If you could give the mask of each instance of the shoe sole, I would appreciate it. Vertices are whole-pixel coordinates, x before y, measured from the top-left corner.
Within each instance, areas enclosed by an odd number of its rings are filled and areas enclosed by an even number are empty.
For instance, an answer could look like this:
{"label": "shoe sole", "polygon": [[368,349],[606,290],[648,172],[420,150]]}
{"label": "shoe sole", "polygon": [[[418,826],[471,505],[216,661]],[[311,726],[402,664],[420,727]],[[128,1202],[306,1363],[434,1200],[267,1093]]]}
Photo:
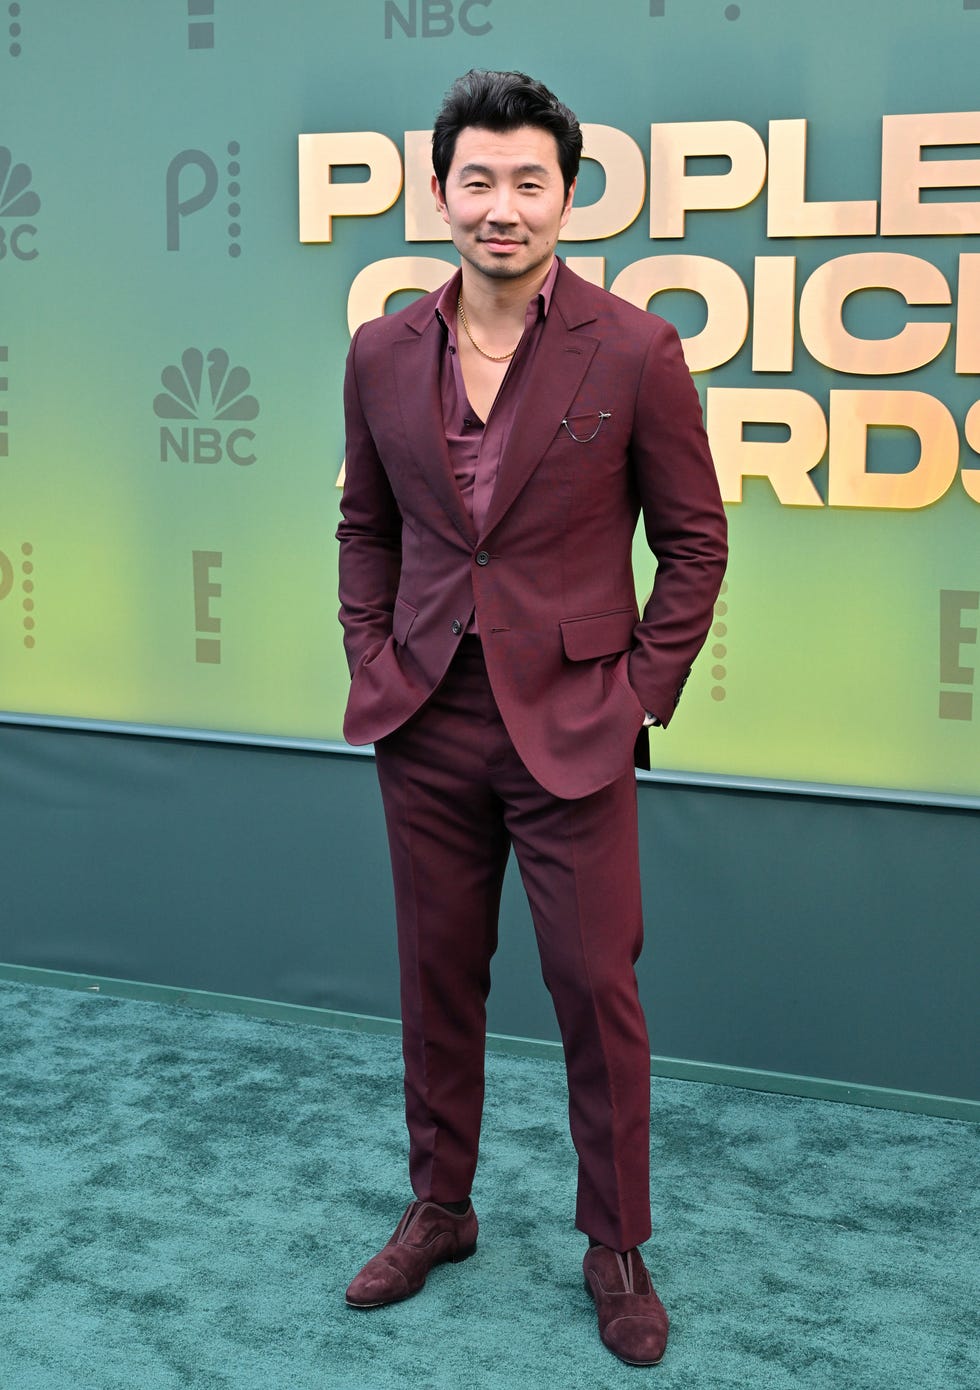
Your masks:
{"label": "shoe sole", "polygon": [[[425,1280],[419,1288],[398,1297],[374,1303],[361,1303],[352,1301],[348,1298],[344,1299],[347,1307],[359,1310],[367,1310],[391,1306],[415,1296],[425,1287]],[[438,1261],[434,1268],[446,1263],[458,1264],[469,1258],[476,1252],[477,1242],[470,1246],[461,1250],[443,1260]]]}

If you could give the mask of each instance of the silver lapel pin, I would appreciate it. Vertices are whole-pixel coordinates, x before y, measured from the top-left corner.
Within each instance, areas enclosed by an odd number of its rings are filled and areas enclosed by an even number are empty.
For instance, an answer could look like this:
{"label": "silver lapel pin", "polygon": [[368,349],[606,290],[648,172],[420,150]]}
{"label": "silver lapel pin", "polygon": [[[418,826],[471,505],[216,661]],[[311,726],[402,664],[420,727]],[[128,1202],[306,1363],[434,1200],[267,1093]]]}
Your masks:
{"label": "silver lapel pin", "polygon": [[597,435],[604,420],[611,418],[611,412],[599,411],[597,424],[592,434],[586,437],[581,437],[575,434],[567,418],[563,419],[561,424],[566,430],[571,438],[577,442],[582,443],[591,442]]}

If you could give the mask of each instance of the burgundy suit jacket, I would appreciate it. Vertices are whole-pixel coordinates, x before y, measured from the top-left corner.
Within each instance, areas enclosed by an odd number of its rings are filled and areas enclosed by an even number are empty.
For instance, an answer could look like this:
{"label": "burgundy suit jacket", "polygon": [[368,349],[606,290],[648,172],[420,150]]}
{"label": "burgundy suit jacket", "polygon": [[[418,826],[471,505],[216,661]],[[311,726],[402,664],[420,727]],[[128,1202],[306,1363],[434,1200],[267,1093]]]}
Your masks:
{"label": "burgundy suit jacket", "polygon": [[[434,313],[438,290],[398,313],[363,324],[352,340],[345,379],[346,473],[339,530],[341,618],[352,682],[343,730],[352,744],[376,743],[416,713],[443,678],[475,605],[490,683],[505,726],[524,764],[539,783],[562,798],[583,796],[609,783],[629,765],[646,710],[668,725],[691,666],[706,637],[726,562],[726,522],[696,392],[673,326],[588,283],[561,264],[548,314],[501,464],[485,523],[478,534],[458,491],[445,439],[439,381],[444,335]],[[658,566],[652,595],[638,613],[630,552],[639,513]]]}

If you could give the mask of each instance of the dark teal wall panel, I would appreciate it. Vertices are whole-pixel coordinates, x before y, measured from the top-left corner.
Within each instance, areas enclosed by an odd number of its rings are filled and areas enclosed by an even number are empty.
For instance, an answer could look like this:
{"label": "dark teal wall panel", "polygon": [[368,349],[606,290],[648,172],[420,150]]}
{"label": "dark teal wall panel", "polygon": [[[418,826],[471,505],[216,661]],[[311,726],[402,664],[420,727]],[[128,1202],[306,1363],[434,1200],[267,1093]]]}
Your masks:
{"label": "dark teal wall panel", "polygon": [[723,1060],[733,1065],[856,1080],[901,1089],[980,1094],[980,1041],[976,1005],[979,970],[977,813],[871,803],[663,787],[642,795],[648,920],[655,951],[644,960],[655,1052],[701,1059]]}
{"label": "dark teal wall panel", "polygon": [[[391,901],[380,804],[371,759],[197,742],[2,726],[0,730],[0,869],[3,885],[0,962],[391,1017],[399,1012]],[[978,817],[975,811],[646,783],[639,788],[647,943],[639,971],[655,1055],[980,1100],[980,1034],[976,998],[980,970]],[[494,1032],[548,1039],[558,1036],[516,873],[507,882],[489,1018]]]}
{"label": "dark teal wall panel", "polygon": [[397,976],[386,945],[391,913],[388,874],[371,762],[225,745],[7,728],[0,730],[0,834],[6,909],[0,935],[0,960],[375,1013],[397,1011]]}

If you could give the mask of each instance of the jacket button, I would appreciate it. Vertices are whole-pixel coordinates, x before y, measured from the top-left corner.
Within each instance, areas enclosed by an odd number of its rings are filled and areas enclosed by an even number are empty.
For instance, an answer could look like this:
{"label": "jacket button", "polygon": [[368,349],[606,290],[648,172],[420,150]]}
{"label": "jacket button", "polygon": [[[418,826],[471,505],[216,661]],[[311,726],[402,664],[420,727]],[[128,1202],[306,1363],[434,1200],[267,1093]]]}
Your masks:
{"label": "jacket button", "polygon": [[459,635],[462,630],[462,625],[459,620],[453,620],[451,626],[451,630],[454,635]]}
{"label": "jacket button", "polygon": [[489,563],[490,557],[489,552],[482,550],[475,555],[476,563],[481,566],[485,566]]}

